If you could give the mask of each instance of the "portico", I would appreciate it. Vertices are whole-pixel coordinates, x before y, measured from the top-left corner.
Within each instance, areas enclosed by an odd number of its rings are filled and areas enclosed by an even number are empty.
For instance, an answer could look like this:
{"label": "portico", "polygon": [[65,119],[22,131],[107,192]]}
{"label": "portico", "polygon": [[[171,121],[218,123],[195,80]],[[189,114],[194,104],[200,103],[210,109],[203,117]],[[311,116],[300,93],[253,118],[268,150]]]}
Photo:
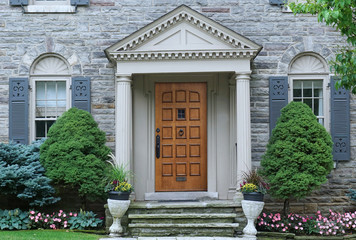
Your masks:
{"label": "portico", "polygon": [[[239,180],[239,174],[251,168],[250,80],[250,63],[261,49],[259,45],[183,5],[136,32],[105,50],[108,58],[116,64],[115,86],[116,90],[115,114],[116,152],[117,161],[128,165],[136,175],[134,185],[137,200],[144,200],[175,197],[180,196],[183,201],[185,196],[206,196],[222,199],[234,198]],[[156,83],[206,83],[206,89],[203,94],[207,95],[206,112],[197,109],[198,118],[192,117],[197,106],[187,107],[187,119],[180,119],[175,115],[176,109],[172,106],[172,119],[162,116],[166,129],[172,128],[171,135],[167,132],[166,139],[171,138],[173,142],[157,148],[157,136],[164,138],[164,133],[157,129],[156,114],[155,87]],[[163,178],[170,176],[177,180],[179,184],[190,176],[201,174],[203,161],[206,162],[207,189],[195,193],[191,191],[156,192],[155,180],[157,176],[157,150],[164,163],[162,170]],[[206,157],[201,157],[204,147],[194,142],[200,135],[195,136],[193,132],[187,132],[186,141],[181,142],[174,129],[185,130],[189,126],[200,127],[196,120],[205,117],[208,125],[197,132],[206,131]],[[169,101],[184,102],[195,102],[194,98],[189,98],[191,92],[188,86],[186,90],[172,90],[170,97],[163,101],[163,109],[169,109]],[[171,126],[169,120],[178,121]],[[190,157],[193,162],[185,162]],[[177,109],[184,109],[179,104]]]}

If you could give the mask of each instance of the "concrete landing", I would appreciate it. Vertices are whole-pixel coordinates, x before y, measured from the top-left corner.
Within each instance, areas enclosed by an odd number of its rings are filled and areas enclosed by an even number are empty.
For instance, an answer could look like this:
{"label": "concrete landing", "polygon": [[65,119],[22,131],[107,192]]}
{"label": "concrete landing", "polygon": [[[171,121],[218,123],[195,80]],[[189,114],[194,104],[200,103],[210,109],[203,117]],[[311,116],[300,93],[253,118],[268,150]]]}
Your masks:
{"label": "concrete landing", "polygon": [[238,237],[234,238],[224,237],[147,237],[129,238],[123,238],[117,237],[119,238],[103,238],[98,240],[254,240],[257,238],[250,238]]}

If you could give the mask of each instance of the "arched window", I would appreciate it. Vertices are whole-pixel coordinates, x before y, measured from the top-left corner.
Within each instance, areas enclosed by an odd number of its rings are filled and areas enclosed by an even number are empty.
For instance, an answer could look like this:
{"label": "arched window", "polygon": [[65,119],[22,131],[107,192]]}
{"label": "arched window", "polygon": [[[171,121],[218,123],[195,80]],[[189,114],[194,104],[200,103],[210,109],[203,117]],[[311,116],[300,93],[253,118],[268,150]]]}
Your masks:
{"label": "arched window", "polygon": [[318,54],[309,53],[307,54],[303,54],[298,56],[291,62],[289,70],[289,87],[290,91],[289,95],[289,101],[298,101],[303,102],[310,106],[314,113],[317,117],[319,122],[329,129],[330,119],[330,106],[329,73],[327,64]]}
{"label": "arched window", "polygon": [[71,103],[70,98],[70,80],[71,72],[68,64],[63,58],[57,55],[45,55],[36,60],[31,68],[30,83],[31,88],[30,93],[30,140],[40,139],[47,136],[48,130],[60,115],[70,108]]}

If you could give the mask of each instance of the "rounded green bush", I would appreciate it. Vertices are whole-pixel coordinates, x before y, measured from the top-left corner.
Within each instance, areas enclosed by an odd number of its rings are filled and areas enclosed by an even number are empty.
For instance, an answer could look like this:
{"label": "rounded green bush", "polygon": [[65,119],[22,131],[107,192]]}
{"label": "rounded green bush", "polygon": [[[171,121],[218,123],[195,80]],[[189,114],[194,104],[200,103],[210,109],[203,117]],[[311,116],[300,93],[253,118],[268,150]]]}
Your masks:
{"label": "rounded green bush", "polygon": [[281,116],[278,121],[267,146],[267,150],[261,161],[262,170],[259,172],[266,177],[271,187],[269,193],[274,197],[281,199],[288,199],[293,197],[299,199],[305,197],[327,180],[326,176],[328,175],[333,167],[332,146],[333,144],[330,135],[322,125],[318,123],[317,119],[308,105],[300,102],[291,102],[281,110]]}
{"label": "rounded green bush", "polygon": [[68,185],[73,188],[78,190],[78,195],[84,199],[95,200],[102,196],[104,192],[104,187],[105,181],[103,181],[107,167],[105,162],[108,158],[108,154],[110,150],[105,144],[106,140],[105,133],[99,129],[97,124],[89,112],[75,108],[71,108],[57,119],[56,123],[49,129],[47,140],[41,145],[40,154],[40,160],[46,170],[46,175],[50,178],[57,184]]}

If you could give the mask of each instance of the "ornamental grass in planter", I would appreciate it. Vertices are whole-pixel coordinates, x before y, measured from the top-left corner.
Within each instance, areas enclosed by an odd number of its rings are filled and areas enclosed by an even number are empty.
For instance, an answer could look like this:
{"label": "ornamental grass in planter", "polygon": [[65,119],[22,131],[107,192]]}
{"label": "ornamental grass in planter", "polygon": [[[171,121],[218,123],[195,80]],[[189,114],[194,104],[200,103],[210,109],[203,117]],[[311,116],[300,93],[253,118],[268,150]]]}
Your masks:
{"label": "ornamental grass in planter", "polygon": [[240,190],[243,194],[244,198],[244,200],[255,201],[263,201],[264,195],[265,194],[266,194],[269,187],[267,183],[262,176],[259,175],[256,169],[254,169],[243,173],[243,181],[241,185],[240,183]]}
{"label": "ornamental grass in planter", "polygon": [[116,158],[111,152],[108,156],[112,159],[107,161],[111,166],[109,170],[107,179],[108,183],[105,187],[105,192],[109,193],[108,194],[109,199],[120,200],[128,200],[131,192],[133,191],[133,186],[129,183],[129,179],[133,178],[133,174],[129,169],[128,171],[126,167],[122,162],[121,164],[117,163]]}

